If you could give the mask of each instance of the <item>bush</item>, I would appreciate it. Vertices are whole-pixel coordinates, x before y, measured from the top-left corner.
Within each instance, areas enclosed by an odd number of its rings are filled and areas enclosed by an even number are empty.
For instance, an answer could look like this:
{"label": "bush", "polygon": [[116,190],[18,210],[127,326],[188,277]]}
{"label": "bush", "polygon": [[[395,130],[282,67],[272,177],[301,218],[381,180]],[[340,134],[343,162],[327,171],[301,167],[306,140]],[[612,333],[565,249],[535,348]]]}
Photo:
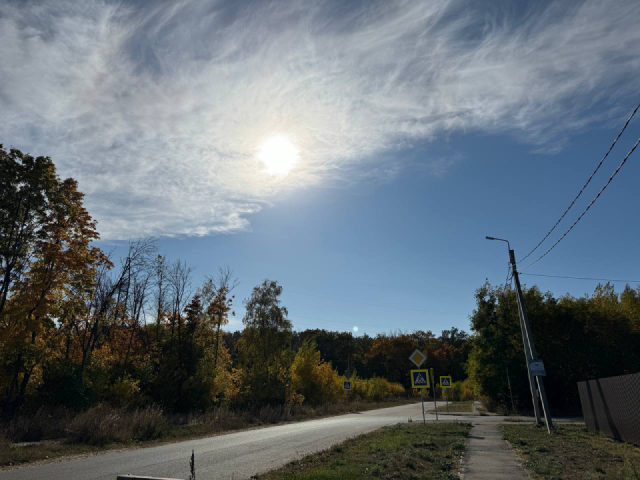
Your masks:
{"label": "bush", "polygon": [[22,414],[9,422],[4,429],[7,437],[16,442],[32,442],[47,439],[62,438],[65,434],[65,429],[70,417],[69,412],[62,408],[58,408],[40,407],[35,413],[29,414]]}
{"label": "bush", "polygon": [[113,405],[126,407],[134,405],[134,403],[139,396],[140,389],[139,384],[139,380],[135,380],[128,376],[124,376],[117,380],[111,389],[108,396],[110,401]]}
{"label": "bush", "polygon": [[296,395],[290,395],[289,403],[295,405],[301,397],[305,403],[320,404],[336,401],[343,397],[343,388],[341,378],[329,363],[323,362],[314,342],[310,341],[305,341],[297,353],[291,368],[291,386]]}
{"label": "bush", "polygon": [[292,412],[290,407],[284,405],[276,406],[267,405],[261,408],[258,413],[258,418],[261,422],[266,423],[270,423],[274,424],[279,422],[291,420],[292,416]]}
{"label": "bush", "polygon": [[3,432],[0,432],[0,452],[3,451],[7,451],[10,447],[11,443],[9,439],[7,438]]}
{"label": "bush", "polygon": [[380,377],[376,377],[369,379],[362,379],[354,377],[352,380],[351,398],[358,398],[364,400],[376,401],[392,397],[405,396],[406,392],[403,386],[399,383],[391,382],[384,378]]}
{"label": "bush", "polygon": [[69,441],[76,443],[86,443],[94,445],[102,445],[114,442],[122,442],[130,439],[130,425],[127,425],[122,419],[119,411],[109,407],[98,406],[93,407],[74,418],[69,427]]}
{"label": "bush", "polygon": [[161,409],[153,406],[131,412],[121,409],[117,409],[105,406],[96,406],[75,417],[68,428],[69,440],[76,443],[86,443],[94,445],[103,445],[115,442],[125,442],[135,440],[148,440],[162,437],[168,425]]}
{"label": "bush", "polygon": [[163,413],[162,409],[156,406],[151,406],[143,409],[138,409],[131,414],[131,429],[132,439],[141,441],[161,438],[167,430],[167,423],[166,418]]}

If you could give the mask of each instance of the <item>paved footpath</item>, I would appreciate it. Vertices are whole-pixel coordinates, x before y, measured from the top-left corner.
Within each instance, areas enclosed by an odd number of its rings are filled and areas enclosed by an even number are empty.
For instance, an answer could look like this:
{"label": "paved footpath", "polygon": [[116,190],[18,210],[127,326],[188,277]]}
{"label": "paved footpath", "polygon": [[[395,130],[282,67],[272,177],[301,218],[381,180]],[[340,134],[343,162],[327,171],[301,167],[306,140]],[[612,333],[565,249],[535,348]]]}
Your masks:
{"label": "paved footpath", "polygon": [[[472,421],[473,427],[468,438],[465,450],[462,469],[460,476],[462,480],[517,480],[530,478],[522,467],[520,459],[503,438],[500,428],[500,421]],[[489,417],[476,417],[484,419]],[[474,405],[474,412],[477,410]]]}

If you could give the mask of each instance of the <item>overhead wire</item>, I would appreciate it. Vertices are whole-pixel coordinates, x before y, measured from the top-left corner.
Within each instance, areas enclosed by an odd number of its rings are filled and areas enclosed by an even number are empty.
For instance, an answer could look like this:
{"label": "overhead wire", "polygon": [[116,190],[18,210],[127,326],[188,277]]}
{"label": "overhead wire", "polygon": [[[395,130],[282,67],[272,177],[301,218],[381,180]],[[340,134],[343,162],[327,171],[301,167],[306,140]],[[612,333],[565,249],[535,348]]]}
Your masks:
{"label": "overhead wire", "polygon": [[540,246],[550,235],[564,218],[587,187],[606,159],[629,124],[636,113],[640,108],[640,102],[635,108],[630,116],[625,123],[623,127],[616,137],[611,145],[581,189],[564,212],[552,227],[535,247],[521,259],[516,263],[520,263],[530,256],[533,252],[537,250]]}
{"label": "overhead wire", "polygon": [[542,277],[555,278],[570,279],[583,280],[600,281],[615,282],[636,283],[640,283],[640,280],[615,279],[602,278],[588,277],[566,276],[562,275],[556,275],[540,274],[520,272],[520,275],[524,275]]}
{"label": "overhead wire", "polygon": [[504,291],[506,291],[508,284],[510,280],[511,266],[509,262],[507,265],[507,274],[505,282]]}
{"label": "overhead wire", "polygon": [[525,269],[530,267],[539,261],[551,252],[573,229],[589,210],[597,200],[615,177],[631,155],[636,149],[640,142],[640,138],[639,138],[608,180],[595,197],[586,208],[574,222],[554,244],[543,254],[534,261],[524,267]]}

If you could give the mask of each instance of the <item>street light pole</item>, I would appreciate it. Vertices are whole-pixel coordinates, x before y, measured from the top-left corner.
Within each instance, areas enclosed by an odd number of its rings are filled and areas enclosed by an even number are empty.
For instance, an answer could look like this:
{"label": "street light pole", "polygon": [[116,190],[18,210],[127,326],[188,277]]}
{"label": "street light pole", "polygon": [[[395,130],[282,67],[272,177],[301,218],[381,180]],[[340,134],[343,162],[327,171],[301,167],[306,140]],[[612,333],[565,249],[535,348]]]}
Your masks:
{"label": "street light pole", "polygon": [[506,242],[508,247],[509,257],[516,288],[517,299],[521,330],[529,380],[536,422],[537,425],[541,424],[541,418],[539,408],[539,400],[541,400],[546,424],[548,432],[551,433],[553,426],[543,381],[541,375],[532,373],[531,364],[535,362],[537,366],[540,363],[534,345],[523,296],[515,261],[515,254],[507,240],[487,236],[486,240],[494,240]]}

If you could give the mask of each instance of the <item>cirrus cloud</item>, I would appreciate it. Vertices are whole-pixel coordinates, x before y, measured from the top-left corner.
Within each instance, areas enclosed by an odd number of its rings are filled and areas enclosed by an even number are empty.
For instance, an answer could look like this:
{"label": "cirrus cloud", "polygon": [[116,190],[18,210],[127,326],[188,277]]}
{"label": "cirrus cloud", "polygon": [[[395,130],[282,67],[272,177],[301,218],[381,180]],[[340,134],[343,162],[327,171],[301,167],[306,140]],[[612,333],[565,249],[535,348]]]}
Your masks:
{"label": "cirrus cloud", "polygon": [[[387,153],[422,144],[454,131],[509,132],[541,150],[558,150],[567,134],[628,108],[627,94],[639,91],[640,5],[636,2],[559,2],[540,7],[503,10],[494,5],[445,0],[436,2],[382,2],[361,7],[347,2],[179,2],[117,3],[100,1],[4,3],[0,8],[0,141],[33,153],[51,155],[63,175],[77,177],[103,238],[120,239],[143,235],[202,235],[233,232],[248,228],[247,215],[259,211],[282,188],[396,174],[403,161]],[[301,164],[285,179],[268,176],[255,157],[261,140],[278,133],[288,134],[300,149]],[[429,158],[428,150],[423,161],[440,176],[444,164],[442,158]]]}

